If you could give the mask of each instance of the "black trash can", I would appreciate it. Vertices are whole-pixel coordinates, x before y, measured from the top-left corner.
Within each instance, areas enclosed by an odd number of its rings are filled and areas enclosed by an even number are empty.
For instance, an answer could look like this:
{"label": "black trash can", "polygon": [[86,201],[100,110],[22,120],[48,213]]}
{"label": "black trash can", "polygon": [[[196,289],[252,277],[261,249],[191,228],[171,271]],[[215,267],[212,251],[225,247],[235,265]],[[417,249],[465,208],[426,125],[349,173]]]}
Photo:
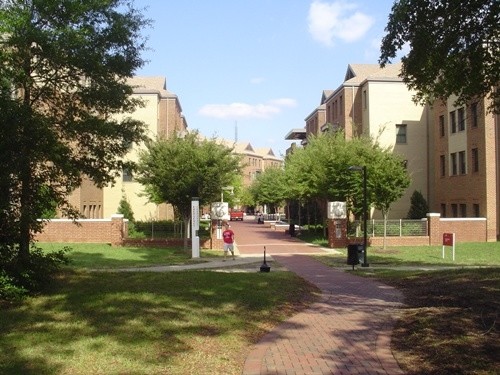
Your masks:
{"label": "black trash can", "polygon": [[363,244],[348,244],[347,249],[347,263],[348,265],[352,265],[354,270],[354,266],[359,264],[360,263],[360,259],[364,259],[363,256],[364,248]]}

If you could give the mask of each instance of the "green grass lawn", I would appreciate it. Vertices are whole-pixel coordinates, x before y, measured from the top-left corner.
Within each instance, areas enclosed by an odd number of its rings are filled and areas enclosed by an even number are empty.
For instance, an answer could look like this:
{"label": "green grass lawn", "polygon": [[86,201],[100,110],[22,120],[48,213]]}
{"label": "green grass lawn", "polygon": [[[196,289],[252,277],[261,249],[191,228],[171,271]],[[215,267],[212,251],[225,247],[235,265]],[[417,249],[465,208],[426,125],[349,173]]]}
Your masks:
{"label": "green grass lawn", "polygon": [[72,271],[66,270],[44,295],[31,298],[18,305],[0,309],[2,333],[0,337],[0,374],[240,374],[247,354],[254,343],[271,327],[277,324],[309,301],[315,289],[290,272],[257,273],[229,273],[206,271],[186,271],[166,273],[136,273]]}
{"label": "green grass lawn", "polygon": [[[452,247],[445,247],[445,257],[442,256],[442,246],[419,246],[415,247],[411,246],[387,247],[385,250],[379,247],[368,247],[367,257],[368,263],[374,267],[423,266],[500,266],[500,242],[492,243],[460,243],[455,246],[455,262],[452,258]],[[332,266],[346,266],[347,254],[347,249],[340,249],[340,254],[326,255],[318,258]]]}
{"label": "green grass lawn", "polygon": [[[246,272],[185,271],[168,273],[102,272],[115,268],[188,263],[194,261],[183,249],[125,248],[91,244],[71,244],[72,250],[69,255],[72,262],[43,295],[32,297],[18,304],[0,306],[0,374],[144,374],[157,373],[180,374],[239,374],[251,346],[268,330],[315,299],[318,291],[290,272],[277,272],[275,266],[272,273]],[[392,339],[392,351],[407,375],[442,374],[499,374],[500,343],[498,324],[500,293],[500,245],[496,243],[456,244],[456,262],[451,261],[451,249],[446,247],[446,258],[442,260],[442,247],[418,247],[368,248],[369,267],[346,270],[366,277],[374,277],[399,288],[405,294],[405,306],[399,313]],[[315,257],[331,266],[346,269],[346,250],[341,254],[331,254]],[[221,251],[202,251],[200,262],[222,255]],[[430,272],[413,268],[454,265],[458,267]],[[63,244],[41,244],[46,251],[61,249]]]}
{"label": "green grass lawn", "polygon": [[114,247],[108,244],[77,243],[71,244],[49,243],[40,243],[37,245],[44,250],[49,252],[59,250],[66,246],[72,249],[67,253],[71,267],[99,269],[112,268],[139,267],[145,267],[155,265],[166,265],[187,264],[203,262],[211,258],[223,256],[223,251],[218,251],[202,250],[200,259],[191,259],[191,250],[185,252],[182,247],[160,248],[136,247]]}

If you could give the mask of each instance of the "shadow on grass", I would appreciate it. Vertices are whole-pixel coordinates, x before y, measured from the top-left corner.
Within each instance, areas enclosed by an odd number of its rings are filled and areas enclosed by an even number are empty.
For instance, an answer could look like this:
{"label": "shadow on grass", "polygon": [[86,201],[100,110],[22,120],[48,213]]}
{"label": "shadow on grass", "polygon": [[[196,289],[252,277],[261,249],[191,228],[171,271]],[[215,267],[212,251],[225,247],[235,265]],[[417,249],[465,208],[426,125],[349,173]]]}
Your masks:
{"label": "shadow on grass", "polygon": [[[200,351],[199,342],[209,338],[217,355],[240,336],[244,345],[252,344],[269,324],[276,324],[284,318],[288,306],[301,304],[313,289],[296,276],[286,272],[266,274],[236,274],[199,271],[195,272],[155,273],[104,273],[66,272],[52,287],[48,294],[31,299],[19,306],[0,310],[2,333],[0,340],[0,373],[51,374],[61,372],[70,373],[148,373],[164,371],[175,362],[175,357]],[[136,367],[143,370],[135,372]]]}
{"label": "shadow on grass", "polygon": [[143,266],[158,265],[194,264],[206,261],[203,257],[209,257],[213,258],[216,255],[206,253],[202,250],[202,258],[192,260],[191,249],[185,250],[181,247],[156,248],[148,247],[114,247],[107,244],[82,244],[43,244],[41,247],[46,251],[55,251],[61,249],[66,246],[72,249],[66,254],[70,261],[70,266],[80,268],[91,268],[95,269],[104,268],[139,267]]}
{"label": "shadow on grass", "polygon": [[497,373],[500,366],[500,340],[498,326],[498,318],[500,311],[500,268],[485,268],[483,269],[471,269],[445,270],[437,272],[419,272],[387,271],[383,273],[376,272],[377,277],[403,291],[406,305],[393,333],[393,348],[397,354],[398,361],[404,365],[407,374],[419,375],[444,373],[463,374],[482,373],[489,374]]}

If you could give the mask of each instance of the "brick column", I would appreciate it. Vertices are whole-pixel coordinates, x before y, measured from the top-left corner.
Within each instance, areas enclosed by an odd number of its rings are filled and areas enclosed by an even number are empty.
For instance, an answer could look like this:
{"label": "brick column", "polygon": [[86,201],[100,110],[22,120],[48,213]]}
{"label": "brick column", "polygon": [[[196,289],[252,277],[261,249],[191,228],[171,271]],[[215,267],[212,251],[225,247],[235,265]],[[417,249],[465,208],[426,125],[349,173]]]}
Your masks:
{"label": "brick column", "polygon": [[328,219],[328,246],[331,248],[345,248],[348,242],[347,237],[347,219]]}
{"label": "brick column", "polygon": [[120,214],[115,214],[111,216],[110,242],[112,246],[122,246],[125,237],[125,232],[126,226],[124,223],[124,215]]}
{"label": "brick column", "polygon": [[440,225],[440,213],[429,213],[427,214],[428,224],[429,245],[439,245],[442,243]]}
{"label": "brick column", "polygon": [[[217,239],[218,220],[211,220],[211,240],[210,249],[215,250],[222,250],[223,248],[223,239]],[[225,223],[221,221],[222,229],[221,227],[222,232],[225,228],[223,227]]]}

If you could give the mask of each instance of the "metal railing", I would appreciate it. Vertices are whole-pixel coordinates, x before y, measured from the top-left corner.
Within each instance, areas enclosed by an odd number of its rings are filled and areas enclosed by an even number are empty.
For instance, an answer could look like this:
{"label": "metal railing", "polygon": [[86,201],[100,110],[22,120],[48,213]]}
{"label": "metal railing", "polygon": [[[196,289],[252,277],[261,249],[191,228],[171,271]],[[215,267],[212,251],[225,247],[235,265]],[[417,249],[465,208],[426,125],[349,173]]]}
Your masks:
{"label": "metal railing", "polygon": [[[428,232],[427,219],[418,220],[400,219],[398,220],[387,220],[386,227],[386,236],[389,237],[416,236],[427,236]],[[384,237],[384,220],[376,220],[372,219],[367,222],[368,231],[367,232],[370,237]],[[363,221],[353,221],[349,227],[348,234],[351,236],[361,237],[363,234]]]}

